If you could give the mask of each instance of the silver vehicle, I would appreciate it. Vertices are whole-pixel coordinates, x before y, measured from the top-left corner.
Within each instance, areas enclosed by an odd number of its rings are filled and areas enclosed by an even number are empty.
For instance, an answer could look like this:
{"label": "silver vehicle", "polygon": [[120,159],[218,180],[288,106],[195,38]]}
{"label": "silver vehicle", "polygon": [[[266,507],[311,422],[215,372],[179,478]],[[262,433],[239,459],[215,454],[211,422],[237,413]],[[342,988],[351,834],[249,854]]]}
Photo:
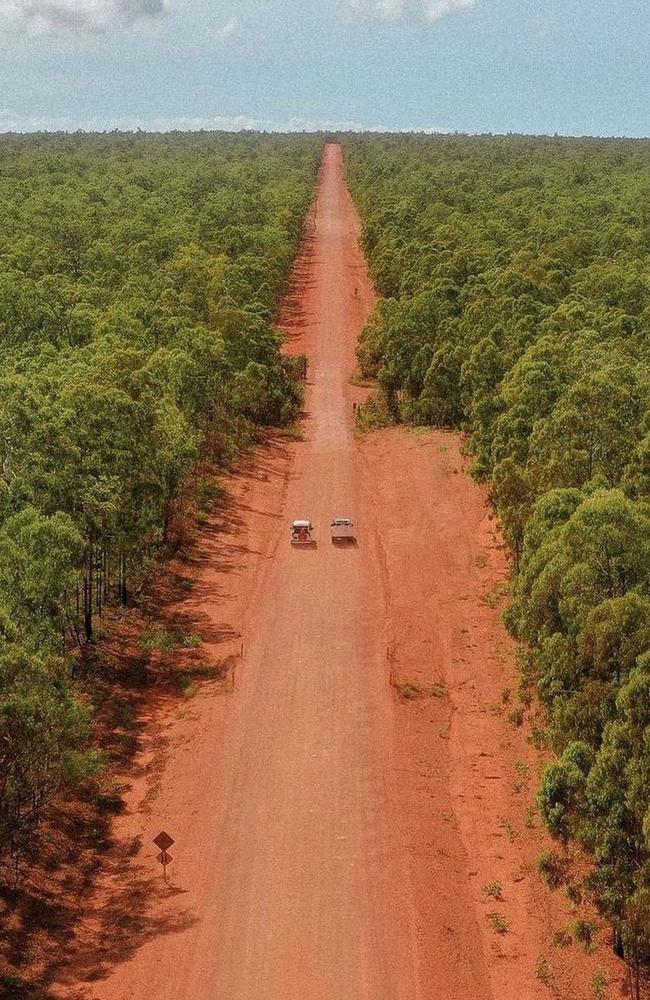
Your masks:
{"label": "silver vehicle", "polygon": [[351,518],[338,517],[333,519],[330,524],[331,536],[332,543],[343,541],[354,542],[356,538],[354,524]]}

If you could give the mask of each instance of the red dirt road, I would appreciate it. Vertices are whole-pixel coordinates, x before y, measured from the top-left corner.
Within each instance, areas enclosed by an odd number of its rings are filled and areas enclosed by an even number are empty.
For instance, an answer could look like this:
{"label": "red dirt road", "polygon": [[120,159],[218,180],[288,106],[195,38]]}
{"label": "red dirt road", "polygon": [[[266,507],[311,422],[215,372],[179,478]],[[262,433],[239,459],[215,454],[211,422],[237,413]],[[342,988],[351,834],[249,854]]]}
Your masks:
{"label": "red dirt road", "polygon": [[[158,795],[144,829],[145,839],[163,825],[175,835],[174,902],[187,916],[175,934],[155,936],[91,990],[96,997],[112,1000],[415,1000],[420,996],[407,867],[392,827],[388,799],[392,705],[386,680],[381,575],[371,534],[362,516],[358,547],[333,547],[328,536],[329,519],[336,514],[357,517],[361,505],[360,462],[352,431],[352,396],[347,384],[354,367],[354,349],[369,293],[355,297],[354,287],[365,278],[356,240],[356,221],[344,184],[339,148],[326,150],[317,208],[308,279],[301,298],[304,332],[300,347],[310,358],[304,442],[296,445],[281,521],[274,520],[275,546],[259,570],[243,636],[245,653],[234,695],[195,708],[203,719],[186,724],[189,748],[175,732]],[[295,517],[310,517],[319,532],[317,548],[299,551],[289,545],[288,522]],[[119,832],[138,828],[135,816]],[[214,619],[223,614],[215,599]]]}
{"label": "red dirt road", "polygon": [[[226,527],[217,522],[207,533],[192,592],[182,609],[205,639],[202,653],[216,661],[244,646],[232,694],[207,683],[173,718],[152,718],[125,816],[115,824],[118,843],[145,845],[124,873],[119,864],[103,877],[80,939],[105,944],[81,947],[78,964],[63,971],[67,996],[119,1000],[526,1000],[550,995],[535,970],[543,957],[556,997],[587,999],[596,958],[550,949],[550,936],[570,915],[543,892],[533,862],[544,843],[538,824],[523,828],[524,798],[532,796],[537,760],[522,732],[509,727],[501,692],[517,684],[512,658],[491,594],[507,571],[482,491],[462,471],[459,436],[391,430],[372,436],[360,446],[354,439],[352,405],[364,392],[349,386],[358,335],[375,300],[358,243],[358,220],[345,185],[340,148],[327,146],[312,231],[296,270],[296,285],[286,307],[290,348],[310,357],[304,441],[269,447],[231,483],[234,504]],[[176,838],[170,890],[158,879],[151,840],[164,827]],[[358,522],[358,547],[335,548],[328,539],[329,519],[348,514]],[[294,517],[309,517],[318,529],[318,546],[307,551],[290,548],[288,526]],[[501,911],[510,923],[508,935],[496,934],[489,912]],[[481,887],[500,880],[504,900],[488,899]]]}

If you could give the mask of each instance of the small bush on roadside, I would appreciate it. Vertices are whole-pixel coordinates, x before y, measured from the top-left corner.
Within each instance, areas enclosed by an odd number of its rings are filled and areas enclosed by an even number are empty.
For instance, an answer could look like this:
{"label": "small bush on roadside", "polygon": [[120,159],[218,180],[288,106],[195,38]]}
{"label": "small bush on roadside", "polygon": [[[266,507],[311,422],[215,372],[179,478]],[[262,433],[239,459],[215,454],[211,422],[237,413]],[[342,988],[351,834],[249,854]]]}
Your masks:
{"label": "small bush on roadside", "polygon": [[545,851],[540,857],[537,864],[538,870],[550,888],[556,889],[565,883],[567,875],[567,861],[555,851]]}
{"label": "small bush on roadside", "polygon": [[590,951],[593,947],[594,940],[595,926],[592,922],[582,919],[576,919],[572,925],[572,931],[575,939],[583,945],[586,951]]}
{"label": "small bush on roadside", "polygon": [[492,912],[487,914],[487,917],[495,931],[501,935],[507,934],[510,928],[507,920],[504,915],[498,912]]}
{"label": "small bush on roadside", "polygon": [[553,935],[552,942],[553,947],[558,948],[566,948],[572,945],[573,940],[570,934],[563,930],[560,930]]}
{"label": "small bush on roadside", "polygon": [[395,418],[389,407],[385,395],[380,391],[371,394],[366,402],[356,410],[356,426],[362,433],[390,426],[395,423]]}
{"label": "small bush on roadside", "polygon": [[565,886],[565,893],[568,900],[575,906],[581,906],[583,899],[583,893],[580,887],[575,882],[571,882]]}
{"label": "small bush on roadside", "polygon": [[550,988],[553,981],[552,973],[548,962],[546,958],[540,955],[536,967],[536,976],[543,984]]}
{"label": "small bush on roadside", "polygon": [[198,634],[188,633],[178,629],[170,630],[161,625],[155,625],[143,632],[139,641],[140,647],[147,652],[157,651],[165,654],[169,654],[180,648],[196,648],[202,644],[202,639]]}
{"label": "small bush on roadside", "polygon": [[513,727],[518,728],[522,726],[524,721],[525,713],[523,706],[519,706],[510,712],[508,717],[509,721]]}
{"label": "small bush on roadside", "polygon": [[592,989],[596,1000],[605,1000],[608,984],[607,979],[600,970],[592,979]]}
{"label": "small bush on roadside", "polygon": [[497,881],[493,881],[483,886],[483,891],[486,896],[499,900],[503,899],[503,888],[501,882]]}

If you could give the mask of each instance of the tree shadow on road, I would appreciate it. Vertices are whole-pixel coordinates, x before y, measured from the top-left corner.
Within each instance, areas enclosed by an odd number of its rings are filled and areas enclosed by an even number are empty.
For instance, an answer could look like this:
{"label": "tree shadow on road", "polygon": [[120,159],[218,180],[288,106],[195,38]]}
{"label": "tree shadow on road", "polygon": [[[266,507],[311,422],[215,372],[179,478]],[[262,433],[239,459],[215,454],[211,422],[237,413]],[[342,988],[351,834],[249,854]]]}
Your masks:
{"label": "tree shadow on road", "polygon": [[[160,875],[140,859],[140,840],[115,841],[112,818],[124,811],[124,794],[136,783],[147,784],[142,806],[145,812],[159,785],[159,770],[166,754],[167,738],[161,723],[195,681],[210,684],[219,694],[233,691],[233,653],[239,649],[240,636],[231,623],[228,584],[244,572],[245,560],[259,555],[242,528],[253,510],[272,533],[281,515],[277,509],[259,510],[249,500],[253,483],[286,478],[290,441],[280,432],[272,432],[237,468],[205,521],[197,526],[189,544],[157,568],[131,608],[110,610],[102,623],[106,633],[85,650],[74,672],[96,707],[96,742],[110,757],[109,783],[83,796],[56,804],[38,838],[34,838],[35,855],[25,858],[23,880],[15,890],[0,889],[0,1000],[54,1000],[64,994],[67,1000],[93,1000],[92,983],[101,981],[154,937],[180,934],[193,926],[199,917],[183,902],[184,889],[165,885]],[[143,630],[159,627],[166,636],[201,637],[196,647],[181,645],[166,654],[144,650],[141,643]]]}
{"label": "tree shadow on road", "polygon": [[[60,985],[95,982],[104,979],[119,965],[127,961],[147,942],[162,935],[178,934],[192,927],[198,919],[189,907],[172,908],[184,891],[177,887],[161,887],[161,880],[142,867],[118,874],[114,887],[100,894],[90,915],[86,915],[75,936],[76,940],[69,954],[55,964],[51,971]],[[161,905],[161,894],[166,897]]]}
{"label": "tree shadow on road", "polygon": [[[92,983],[105,978],[115,966],[126,961],[149,940],[164,934],[177,934],[193,926],[198,918],[188,906],[176,907],[184,891],[177,887],[168,887],[146,866],[135,860],[142,846],[138,842],[111,842],[109,815],[82,814],[78,803],[73,810],[53,819],[51,837],[45,832],[41,852],[41,865],[33,867],[18,888],[0,890],[0,905],[6,914],[2,930],[4,962],[0,966],[0,999],[5,1000],[49,1000],[61,996],[60,987],[68,1000],[92,1000]],[[57,982],[56,994],[51,992],[52,983]]]}

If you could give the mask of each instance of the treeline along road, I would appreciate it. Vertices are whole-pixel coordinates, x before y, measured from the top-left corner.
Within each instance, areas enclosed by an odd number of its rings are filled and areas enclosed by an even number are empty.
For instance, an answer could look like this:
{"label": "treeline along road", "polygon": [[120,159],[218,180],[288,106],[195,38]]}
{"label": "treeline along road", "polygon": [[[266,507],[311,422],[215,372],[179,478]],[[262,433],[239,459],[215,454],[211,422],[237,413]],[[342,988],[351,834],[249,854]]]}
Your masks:
{"label": "treeline along road", "polygon": [[10,874],[33,840],[46,804],[61,786],[93,774],[101,767],[101,752],[87,750],[93,707],[72,680],[70,653],[95,639],[96,623],[107,601],[127,601],[148,560],[165,542],[174,506],[199,458],[225,465],[251,440],[258,425],[289,423],[300,410],[300,387],[291,363],[283,359],[272,316],[291,271],[320,156],[318,138],[207,135],[12,136],[0,140],[0,678],[0,860]]}
{"label": "treeline along road", "polygon": [[[321,137],[192,136],[7,137],[0,142],[0,847],[3,914],[11,914],[12,893],[38,856],[39,834],[73,787],[98,791],[97,776],[116,769],[93,735],[93,696],[83,672],[107,605],[129,604],[153,557],[164,551],[180,498],[196,491],[196,463],[229,470],[265,427],[289,427],[280,449],[268,443],[230,477],[226,507],[207,517],[198,560],[186,560],[182,609],[213,669],[237,639],[236,676],[228,688],[205,684],[183,710],[164,718],[150,707],[119,802],[101,877],[89,882],[86,916],[55,968],[56,995],[127,1000],[226,997],[230,1000],[393,1000],[543,997],[549,989],[569,1000],[606,995],[610,967],[595,954],[600,925],[587,918],[595,901],[638,996],[649,954],[650,482],[646,180],[650,152],[644,143],[414,136],[344,136],[345,166],[361,216],[373,287],[360,244],[359,219],[346,185],[342,146],[326,143],[312,212]],[[530,803],[523,837],[546,847],[534,863],[511,818],[541,752],[546,763],[536,804],[557,842],[551,850]],[[489,490],[513,561],[508,626],[521,651],[521,685],[516,695],[511,652],[498,620],[509,565],[486,501]],[[172,888],[155,881],[152,837],[171,823],[175,839]],[[6,935],[7,984],[27,988],[37,949],[21,955]],[[354,518],[358,544],[332,547],[327,526],[334,516]],[[295,517],[313,521],[317,545],[293,550],[287,528]],[[552,906],[538,875],[564,895]],[[470,451],[476,483],[467,478],[461,445]],[[360,443],[354,431],[388,426]]]}
{"label": "treeline along road", "polygon": [[506,619],[522,650],[522,720],[534,691],[546,711],[537,735],[556,757],[544,770],[539,797],[542,812],[559,845],[579,844],[596,863],[569,876],[564,847],[540,862],[550,882],[576,897],[591,895],[614,930],[614,947],[629,962],[634,993],[639,991],[641,969],[650,957],[650,384],[650,297],[648,192],[650,145],[646,142],[483,137],[360,137],[348,142],[348,174],[363,217],[364,240],[375,282],[383,297],[364,332],[359,351],[361,370],[381,386],[376,418],[469,430],[475,477],[488,483],[516,563],[512,600]]}

